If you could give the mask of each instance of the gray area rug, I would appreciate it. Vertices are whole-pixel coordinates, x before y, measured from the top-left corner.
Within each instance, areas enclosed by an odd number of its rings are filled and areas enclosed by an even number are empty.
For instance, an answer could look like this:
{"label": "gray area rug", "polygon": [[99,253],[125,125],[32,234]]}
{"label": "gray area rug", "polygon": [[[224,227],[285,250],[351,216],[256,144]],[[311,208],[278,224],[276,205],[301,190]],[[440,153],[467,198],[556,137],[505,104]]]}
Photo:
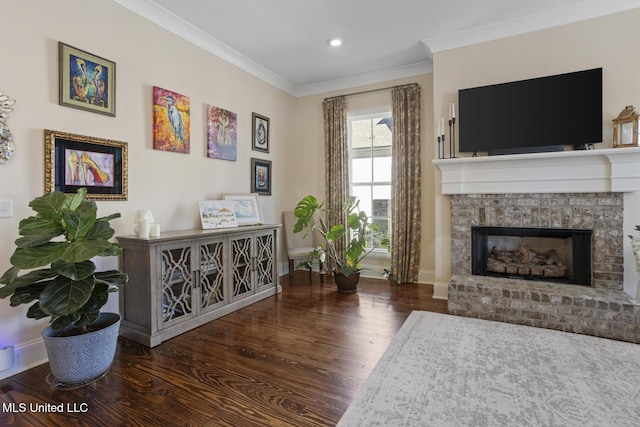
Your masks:
{"label": "gray area rug", "polygon": [[563,426],[640,426],[640,345],[583,335],[499,322],[426,312],[414,311],[409,316],[337,425],[342,427],[363,426]]}

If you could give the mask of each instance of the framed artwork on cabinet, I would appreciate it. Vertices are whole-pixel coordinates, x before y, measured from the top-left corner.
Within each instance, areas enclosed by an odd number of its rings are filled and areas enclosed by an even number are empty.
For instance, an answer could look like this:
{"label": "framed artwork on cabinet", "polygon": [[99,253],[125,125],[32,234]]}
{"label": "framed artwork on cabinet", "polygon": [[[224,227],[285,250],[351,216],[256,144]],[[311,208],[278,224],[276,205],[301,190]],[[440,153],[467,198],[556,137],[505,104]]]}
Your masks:
{"label": "framed artwork on cabinet", "polygon": [[234,202],[223,200],[209,200],[205,201],[200,201],[199,206],[202,228],[204,229],[227,228],[237,227],[238,225],[234,212],[233,213]]}
{"label": "framed artwork on cabinet", "polygon": [[111,116],[115,116],[115,82],[116,64],[114,62],[60,42],[58,42],[59,60],[59,105]]}
{"label": "framed artwork on cabinet", "polygon": [[234,211],[238,224],[243,225],[247,225],[262,224],[263,222],[259,202],[259,194],[223,194],[223,200],[235,201]]}
{"label": "framed artwork on cabinet", "polygon": [[101,200],[127,200],[128,183],[127,174],[127,143],[123,142],[50,130],[45,130],[45,192],[61,191],[67,194],[73,194],[81,187],[87,188],[86,199]]}

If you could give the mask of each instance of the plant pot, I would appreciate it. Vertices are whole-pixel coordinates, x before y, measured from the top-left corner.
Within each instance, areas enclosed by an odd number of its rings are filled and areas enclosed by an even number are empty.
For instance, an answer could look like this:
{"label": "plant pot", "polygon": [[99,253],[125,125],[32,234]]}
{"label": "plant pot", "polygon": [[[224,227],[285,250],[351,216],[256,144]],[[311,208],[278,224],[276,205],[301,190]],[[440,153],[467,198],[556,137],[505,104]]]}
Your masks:
{"label": "plant pot", "polygon": [[62,336],[67,330],[57,331],[48,327],[43,330],[42,334],[50,365],[51,373],[47,380],[50,384],[60,388],[74,388],[89,384],[102,377],[109,369],[114,359],[121,316],[116,313],[100,313],[98,319],[91,325],[94,330],[80,335]]}
{"label": "plant pot", "polygon": [[338,292],[343,293],[353,293],[357,291],[357,287],[359,280],[360,276],[360,272],[355,272],[347,276],[341,273],[337,272],[334,275],[334,280],[337,286]]}

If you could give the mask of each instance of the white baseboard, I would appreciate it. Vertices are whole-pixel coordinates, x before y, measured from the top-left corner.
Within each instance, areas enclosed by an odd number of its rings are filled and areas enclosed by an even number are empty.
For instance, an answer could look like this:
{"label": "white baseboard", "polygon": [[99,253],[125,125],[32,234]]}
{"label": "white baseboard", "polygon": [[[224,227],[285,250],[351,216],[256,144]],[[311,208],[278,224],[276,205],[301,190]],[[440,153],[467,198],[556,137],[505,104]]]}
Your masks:
{"label": "white baseboard", "polygon": [[420,270],[419,273],[418,278],[418,282],[421,283],[426,283],[431,284],[435,283],[435,271],[433,270]]}
{"label": "white baseboard", "polygon": [[48,359],[42,338],[35,340],[15,347],[14,360],[13,368],[0,372],[0,379],[3,379],[35,367],[47,362]]}
{"label": "white baseboard", "polygon": [[439,282],[434,284],[434,293],[433,298],[435,299],[448,300],[448,285],[450,284],[446,283]]}

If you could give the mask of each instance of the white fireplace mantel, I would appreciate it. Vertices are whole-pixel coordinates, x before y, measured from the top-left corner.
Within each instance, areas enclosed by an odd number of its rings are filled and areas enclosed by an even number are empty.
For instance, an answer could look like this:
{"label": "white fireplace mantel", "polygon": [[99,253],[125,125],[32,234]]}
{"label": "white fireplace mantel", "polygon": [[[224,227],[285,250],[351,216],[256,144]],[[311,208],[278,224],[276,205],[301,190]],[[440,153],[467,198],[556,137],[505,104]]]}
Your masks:
{"label": "white fireplace mantel", "polygon": [[496,156],[437,159],[432,162],[442,171],[442,194],[530,193],[593,192],[633,192],[640,191],[640,147],[625,148],[553,152]]}

